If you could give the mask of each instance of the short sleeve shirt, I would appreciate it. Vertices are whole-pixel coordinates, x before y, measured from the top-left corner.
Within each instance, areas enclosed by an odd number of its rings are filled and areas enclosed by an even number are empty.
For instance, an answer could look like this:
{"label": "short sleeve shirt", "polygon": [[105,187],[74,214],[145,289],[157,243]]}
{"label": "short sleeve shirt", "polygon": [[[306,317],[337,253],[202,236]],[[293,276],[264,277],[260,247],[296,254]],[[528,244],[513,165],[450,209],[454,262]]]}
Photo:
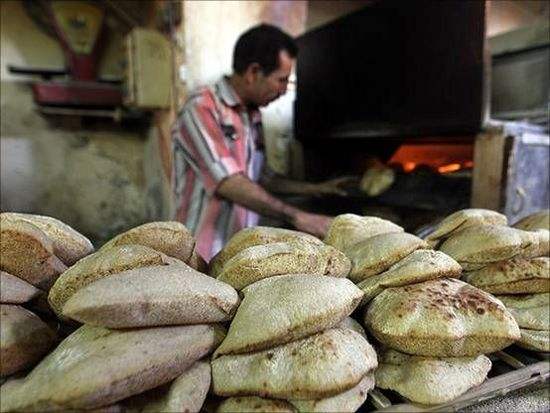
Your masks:
{"label": "short sleeve shirt", "polygon": [[258,216],[254,212],[220,197],[216,193],[217,186],[226,178],[235,174],[242,174],[254,181],[258,181],[263,162],[263,139],[260,110],[244,106],[225,76],[213,86],[202,87],[194,91],[179,114],[172,131],[173,157],[172,183],[176,202],[176,219],[186,225],[194,234],[197,240],[197,250],[204,258],[209,259],[218,252],[233,234],[243,228],[257,224]]}

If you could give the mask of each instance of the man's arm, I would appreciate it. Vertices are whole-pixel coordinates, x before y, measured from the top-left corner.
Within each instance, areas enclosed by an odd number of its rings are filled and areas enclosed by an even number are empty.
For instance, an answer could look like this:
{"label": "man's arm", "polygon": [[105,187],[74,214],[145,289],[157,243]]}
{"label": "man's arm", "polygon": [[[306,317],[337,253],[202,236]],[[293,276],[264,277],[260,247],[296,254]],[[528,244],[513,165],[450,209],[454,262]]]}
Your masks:
{"label": "man's arm", "polygon": [[287,179],[277,175],[264,169],[260,182],[262,187],[273,193],[285,194],[304,195],[313,196],[334,195],[347,196],[346,186],[353,184],[357,184],[357,178],[351,177],[342,177],[329,180],[318,183],[314,183],[302,181]]}
{"label": "man's arm", "polygon": [[273,196],[260,186],[241,174],[235,174],[223,180],[219,185],[216,191],[217,194],[231,201],[256,212],[262,215],[268,216],[285,220],[299,230],[306,232],[319,237],[324,237],[328,229],[331,219],[327,216],[309,213],[287,204]]}

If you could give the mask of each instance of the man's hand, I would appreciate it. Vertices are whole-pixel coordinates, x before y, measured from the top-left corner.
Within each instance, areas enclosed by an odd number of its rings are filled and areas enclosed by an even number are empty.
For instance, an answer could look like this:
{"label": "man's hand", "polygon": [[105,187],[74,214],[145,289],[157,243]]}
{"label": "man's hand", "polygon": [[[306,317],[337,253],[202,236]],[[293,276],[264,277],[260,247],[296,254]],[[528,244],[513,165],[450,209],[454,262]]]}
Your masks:
{"label": "man's hand", "polygon": [[295,228],[301,231],[311,234],[320,238],[324,238],[328,230],[328,228],[332,220],[332,218],[328,216],[309,213],[301,211],[297,211],[292,218],[291,223]]}
{"label": "man's hand", "polygon": [[338,177],[340,178],[331,179],[314,185],[314,190],[311,195],[317,196],[332,195],[347,196],[348,194],[346,187],[353,185],[358,186],[358,177]]}

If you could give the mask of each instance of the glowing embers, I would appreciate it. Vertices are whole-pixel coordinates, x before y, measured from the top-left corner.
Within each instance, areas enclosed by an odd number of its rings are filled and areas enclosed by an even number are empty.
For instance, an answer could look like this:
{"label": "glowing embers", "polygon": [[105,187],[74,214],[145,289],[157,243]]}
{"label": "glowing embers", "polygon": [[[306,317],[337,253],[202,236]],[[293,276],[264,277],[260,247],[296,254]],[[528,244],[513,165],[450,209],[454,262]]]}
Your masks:
{"label": "glowing embers", "polygon": [[388,162],[390,166],[397,167],[408,173],[420,168],[428,168],[435,172],[443,174],[455,172],[464,169],[469,169],[473,168],[473,144],[465,143],[456,144],[443,143],[441,144],[407,144],[401,145]]}

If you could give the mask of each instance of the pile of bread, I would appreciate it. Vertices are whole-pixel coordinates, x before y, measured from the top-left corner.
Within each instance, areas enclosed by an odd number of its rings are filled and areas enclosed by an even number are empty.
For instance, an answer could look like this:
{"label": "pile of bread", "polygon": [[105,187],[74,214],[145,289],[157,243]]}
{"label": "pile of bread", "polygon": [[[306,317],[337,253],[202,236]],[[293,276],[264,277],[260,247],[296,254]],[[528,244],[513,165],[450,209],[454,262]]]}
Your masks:
{"label": "pile of bread", "polygon": [[458,212],[446,218],[428,238],[429,242],[441,251],[445,252],[459,261],[465,272],[463,279],[470,284],[494,295],[511,311],[520,328],[521,337],[517,344],[522,347],[537,351],[550,352],[550,231],[550,222],[549,209],[528,216],[509,227],[505,216],[493,211],[474,209]]}
{"label": "pile of bread", "polygon": [[[173,222],[151,222],[118,235],[96,252],[87,238],[54,218],[14,213],[1,213],[1,376],[11,375],[0,388],[0,411],[106,410],[120,412],[217,410],[221,412],[286,411],[356,412],[374,386],[395,390],[415,403],[434,404],[449,401],[484,381],[492,364],[486,355],[516,342],[529,348],[548,351],[549,322],[548,211],[525,219],[512,228],[501,214],[485,210],[462,210],[446,218],[424,241],[385,219],[345,214],[335,218],[324,241],[297,231],[265,227],[248,228],[237,233],[207,265],[195,251],[195,239],[183,225]],[[64,338],[28,309],[45,296],[52,315],[45,318],[74,331]],[[372,346],[357,318],[367,328]]]}
{"label": "pile of bread", "polygon": [[[226,330],[219,324],[231,319],[240,301],[236,289],[196,270],[205,266],[195,251],[195,240],[183,225],[173,222],[149,223],[120,234],[94,253],[89,241],[68,226],[52,218],[6,213],[2,216],[1,239],[2,270],[10,271],[17,277],[7,276],[12,282],[9,289],[2,288],[2,297],[29,297],[29,286],[21,283],[23,278],[42,288],[52,309],[62,321],[72,320],[83,324],[61,342],[26,375],[8,379],[0,388],[0,411],[35,411],[86,410],[109,406],[109,411],[200,411],[211,384],[211,370],[208,355],[214,351],[223,339]],[[37,320],[13,316],[13,310],[5,311],[2,307],[2,375],[15,373],[37,362],[44,352],[30,360],[29,354],[35,347],[54,343],[45,340],[36,326]],[[60,251],[73,250],[85,243],[87,248],[80,259],[64,264],[71,267],[65,269],[59,264]],[[28,362],[6,372],[3,367],[27,356]],[[54,268],[52,262],[58,266],[47,274],[38,270]]]}

